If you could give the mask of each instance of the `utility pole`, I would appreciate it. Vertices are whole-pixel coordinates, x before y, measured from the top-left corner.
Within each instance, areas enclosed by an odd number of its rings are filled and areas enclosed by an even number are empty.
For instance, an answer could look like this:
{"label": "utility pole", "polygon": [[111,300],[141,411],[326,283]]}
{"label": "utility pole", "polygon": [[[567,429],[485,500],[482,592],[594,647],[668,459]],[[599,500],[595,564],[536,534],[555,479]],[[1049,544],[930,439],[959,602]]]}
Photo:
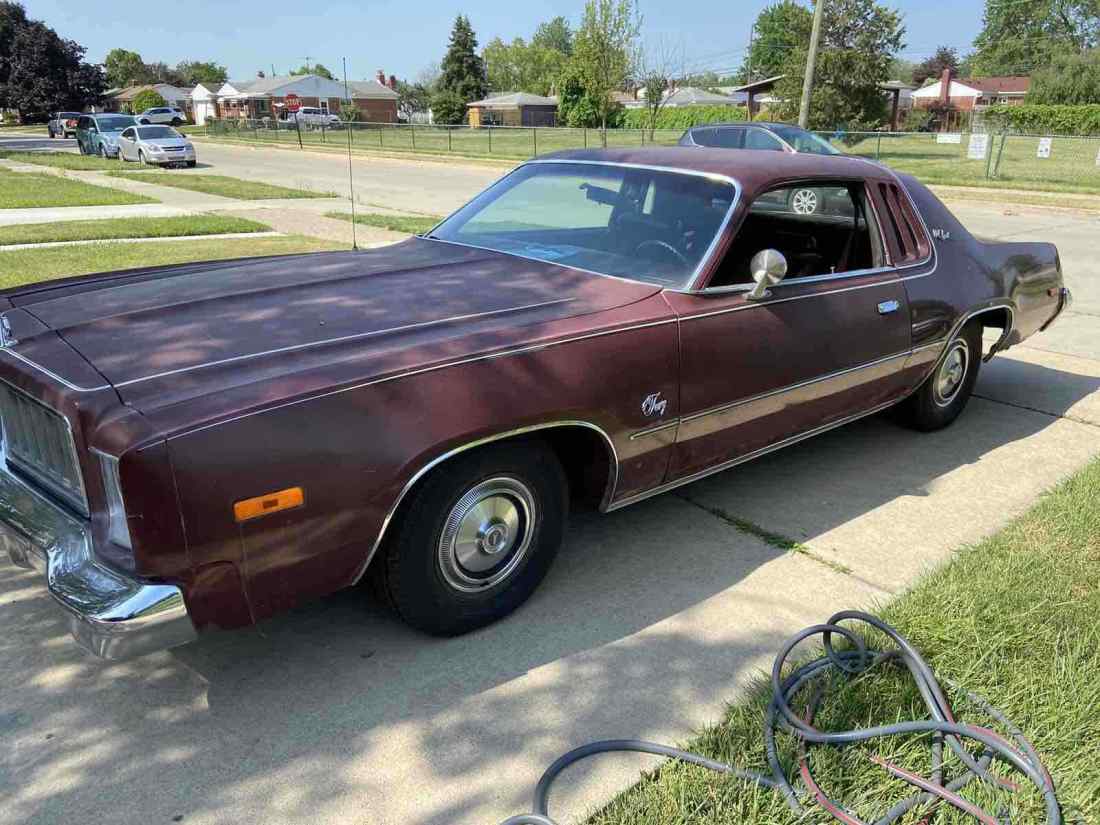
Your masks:
{"label": "utility pole", "polygon": [[799,126],[805,129],[808,124],[810,101],[814,79],[815,66],[819,43],[825,0],[815,0],[815,7],[809,49],[807,57],[802,95],[800,103]]}

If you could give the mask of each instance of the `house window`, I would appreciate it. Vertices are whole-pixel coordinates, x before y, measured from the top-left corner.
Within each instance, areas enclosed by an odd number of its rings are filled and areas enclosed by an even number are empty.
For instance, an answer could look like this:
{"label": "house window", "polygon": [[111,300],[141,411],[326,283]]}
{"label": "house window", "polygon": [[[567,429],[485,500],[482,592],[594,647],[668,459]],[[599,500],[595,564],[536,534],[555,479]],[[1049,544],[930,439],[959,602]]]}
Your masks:
{"label": "house window", "polygon": [[320,108],[322,113],[327,115],[329,112],[329,104],[327,99],[321,99],[320,102]]}
{"label": "house window", "polygon": [[268,103],[267,99],[261,98],[256,101],[256,105],[257,111],[263,113],[268,111]]}

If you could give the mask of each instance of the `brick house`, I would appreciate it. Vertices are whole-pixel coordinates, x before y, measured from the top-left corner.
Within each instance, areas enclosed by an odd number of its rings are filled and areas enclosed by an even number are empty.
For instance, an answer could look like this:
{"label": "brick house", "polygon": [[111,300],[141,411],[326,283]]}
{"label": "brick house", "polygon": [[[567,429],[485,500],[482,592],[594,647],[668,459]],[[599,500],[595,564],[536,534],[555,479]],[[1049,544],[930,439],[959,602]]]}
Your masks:
{"label": "brick house", "polygon": [[[345,87],[343,82],[312,75],[257,77],[245,81],[229,80],[212,94],[213,102],[209,115],[222,118],[275,119],[285,110],[287,94],[298,95],[300,105],[319,108],[324,112],[339,114],[345,99]],[[387,84],[376,80],[349,82],[347,90],[353,103],[360,112],[359,119],[380,122],[396,122],[398,94],[392,87],[394,80],[392,76]],[[210,90],[196,88],[192,93],[195,98]]]}
{"label": "brick house", "polygon": [[104,93],[102,100],[102,109],[106,112],[123,112],[133,114],[139,114],[133,110],[133,100],[141,93],[148,90],[156,91],[165,101],[166,105],[178,107],[189,113],[190,95],[188,91],[167,83],[155,83],[157,84],[135,85],[111,89]]}
{"label": "brick house", "polygon": [[490,97],[485,99],[468,103],[468,122],[471,127],[490,126],[556,126],[558,99],[554,97],[547,97],[521,92],[515,92]]}
{"label": "brick house", "polygon": [[912,92],[913,107],[920,109],[940,108],[961,111],[970,111],[980,107],[996,104],[1019,104],[1023,102],[1030,85],[1030,77],[1014,76],[979,77],[956,80],[949,68],[937,82]]}

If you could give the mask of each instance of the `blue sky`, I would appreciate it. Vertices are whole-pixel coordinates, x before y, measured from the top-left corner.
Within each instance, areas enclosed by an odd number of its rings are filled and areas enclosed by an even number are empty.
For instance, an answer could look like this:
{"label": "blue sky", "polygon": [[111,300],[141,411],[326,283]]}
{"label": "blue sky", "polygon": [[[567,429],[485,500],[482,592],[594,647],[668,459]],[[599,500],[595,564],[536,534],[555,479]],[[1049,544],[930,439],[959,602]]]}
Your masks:
{"label": "blue sky", "polygon": [[[338,73],[341,57],[347,57],[350,80],[372,76],[377,68],[412,80],[423,67],[441,58],[455,14],[468,15],[482,45],[495,37],[529,36],[539,22],[561,14],[576,23],[583,7],[583,0],[417,0],[368,0],[364,2],[305,2],[301,0],[183,0],[175,2],[140,0],[24,0],[30,17],[43,20],[63,36],[86,45],[89,59],[99,62],[112,47],[137,50],[146,61],[213,60],[227,66],[232,77],[249,77],[259,69],[284,73],[303,64],[307,55]],[[645,37],[683,44],[693,69],[731,70],[740,64],[752,21],[768,0],[699,0],[686,4],[662,0],[640,0]],[[903,11],[907,29],[905,58],[921,60],[942,43],[967,49],[980,28],[983,0],[880,0]]]}

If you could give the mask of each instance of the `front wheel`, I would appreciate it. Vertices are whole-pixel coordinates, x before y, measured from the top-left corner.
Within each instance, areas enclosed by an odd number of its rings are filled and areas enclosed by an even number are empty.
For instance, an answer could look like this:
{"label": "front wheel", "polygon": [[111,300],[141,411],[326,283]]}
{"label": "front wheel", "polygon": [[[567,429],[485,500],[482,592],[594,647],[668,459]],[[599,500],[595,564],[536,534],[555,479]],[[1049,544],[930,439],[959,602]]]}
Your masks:
{"label": "front wheel", "polygon": [[555,454],[539,441],[489,446],[451,460],[429,475],[412,493],[384,549],[381,572],[383,590],[394,609],[409,624],[432,635],[453,636],[479,628],[508,615],[530,597],[547,573],[562,542],[568,507],[565,474]]}
{"label": "front wheel", "polygon": [[972,321],[949,343],[934,370],[917,391],[900,405],[898,411],[904,423],[920,431],[931,431],[947,427],[961,414],[971,395],[978,376],[982,352],[982,328],[979,322]]}

